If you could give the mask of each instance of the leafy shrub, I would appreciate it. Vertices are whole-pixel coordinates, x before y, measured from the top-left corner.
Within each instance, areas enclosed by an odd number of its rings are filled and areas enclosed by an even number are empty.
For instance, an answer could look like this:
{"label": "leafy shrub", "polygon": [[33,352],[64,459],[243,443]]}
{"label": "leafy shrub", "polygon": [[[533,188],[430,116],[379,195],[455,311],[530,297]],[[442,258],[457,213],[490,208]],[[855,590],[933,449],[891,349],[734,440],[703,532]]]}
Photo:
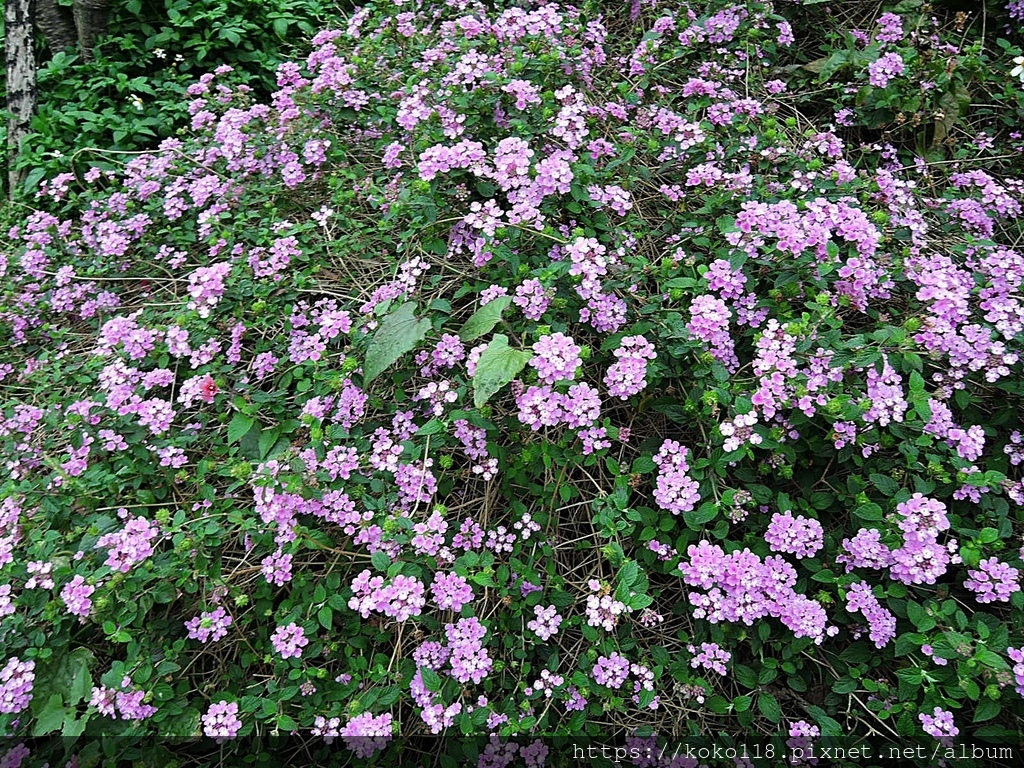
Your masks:
{"label": "leafy shrub", "polygon": [[251,86],[259,99],[267,97],[274,89],[272,71],[293,52],[293,42],[313,34],[325,12],[320,0],[221,0],[199,3],[182,0],[166,0],[160,3],[133,0],[111,4],[110,33],[98,46],[98,55],[86,62],[76,51],[50,51],[41,63],[38,79],[39,104],[26,151],[17,164],[28,171],[25,188],[34,192],[41,179],[74,169],[83,172],[95,164],[113,168],[117,153],[150,149],[188,121],[186,86],[202,73],[227,64],[236,70],[235,83]]}
{"label": "leafy shrub", "polygon": [[780,113],[786,83],[770,73],[795,41],[791,24],[768,5],[498,8],[455,3],[363,8],[339,28],[318,33],[305,63],[281,65],[270,104],[258,103],[223,70],[189,87],[192,134],[122,165],[45,181],[46,204],[11,232],[22,245],[5,259],[2,455],[10,479],[2,486],[5,650],[0,727],[17,739],[63,733],[61,746],[32,755],[55,763],[67,748],[82,763],[186,759],[254,761],[252,743],[290,732],[288,760],[328,760],[340,742],[355,762],[436,754],[441,765],[541,764],[572,744],[626,744],[638,765],[695,764],[678,747],[743,747],[766,765],[799,747],[922,745],[928,759],[957,740],[999,745],[1016,740],[1024,684],[1019,577],[1023,495],[1020,361],[1024,257],[1016,247],[1023,184],[987,162],[916,164],[891,147],[866,155],[831,131]]}

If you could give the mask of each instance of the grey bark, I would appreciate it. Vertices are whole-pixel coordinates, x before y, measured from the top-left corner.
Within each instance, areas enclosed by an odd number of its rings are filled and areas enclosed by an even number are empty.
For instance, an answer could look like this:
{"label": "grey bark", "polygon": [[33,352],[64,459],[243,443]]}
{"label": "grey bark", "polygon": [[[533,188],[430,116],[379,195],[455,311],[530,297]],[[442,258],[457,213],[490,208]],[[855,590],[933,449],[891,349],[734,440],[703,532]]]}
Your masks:
{"label": "grey bark", "polygon": [[45,39],[51,55],[75,46],[77,42],[77,34],[71,13],[55,0],[36,0],[36,26]]}
{"label": "grey bark", "polygon": [[30,131],[30,125],[37,101],[33,24],[34,0],[5,0],[5,48],[7,87],[7,108],[11,115],[8,125],[8,173],[9,193],[12,197],[16,188],[20,183],[22,174],[14,169],[20,153],[22,141]]}
{"label": "grey bark", "polygon": [[110,0],[74,0],[73,13],[80,51],[84,61],[89,61],[93,59],[97,39],[106,34],[110,4]]}

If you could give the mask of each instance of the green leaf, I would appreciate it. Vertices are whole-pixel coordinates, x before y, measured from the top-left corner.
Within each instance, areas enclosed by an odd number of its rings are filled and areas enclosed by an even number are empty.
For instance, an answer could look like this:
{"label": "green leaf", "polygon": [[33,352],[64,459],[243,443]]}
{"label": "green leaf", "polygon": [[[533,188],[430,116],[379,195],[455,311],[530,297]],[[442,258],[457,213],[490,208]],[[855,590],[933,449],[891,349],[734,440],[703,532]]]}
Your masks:
{"label": "green leaf", "polygon": [[69,717],[64,721],[61,735],[66,739],[72,740],[76,739],[83,734],[90,718],[90,714],[85,714],[82,718],[75,720],[73,713],[69,713]]}
{"label": "green leaf", "polygon": [[907,610],[908,618],[915,627],[921,632],[925,632],[935,627],[937,621],[928,614],[925,608],[912,601],[908,601],[906,606]]}
{"label": "green leaf", "polygon": [[873,485],[884,495],[888,497],[894,496],[899,489],[899,483],[888,476],[877,473],[872,473],[869,478]]}
{"label": "green leaf", "polygon": [[258,442],[258,448],[260,460],[265,460],[276,443],[280,433],[279,429],[266,430],[261,432]]}
{"label": "green leaf", "polygon": [[643,455],[634,460],[632,467],[632,473],[637,474],[645,474],[654,471],[657,467],[651,456]]}
{"label": "green leaf", "polygon": [[713,502],[706,502],[700,506],[697,510],[689,512],[684,512],[684,519],[688,527],[694,530],[698,530],[704,525],[714,519],[718,514],[718,506]]}
{"label": "green leaf", "polygon": [[758,699],[758,708],[763,716],[773,723],[777,723],[781,722],[782,716],[781,708],[774,696],[766,693],[761,693]]}
{"label": "green leaf", "polygon": [[367,386],[386,369],[397,361],[401,356],[415,348],[418,343],[423,340],[431,328],[431,321],[415,317],[415,302],[407,302],[383,318],[369,345],[364,366],[364,385]]}
{"label": "green leaf", "polygon": [[57,731],[61,729],[67,716],[72,713],[65,707],[60,693],[54,693],[47,700],[45,704],[38,713],[33,735],[39,737]]}
{"label": "green leaf", "polygon": [[231,443],[237,442],[250,431],[256,421],[252,417],[239,412],[235,414],[228,426],[228,442]]}
{"label": "green leaf", "polygon": [[428,691],[437,692],[441,689],[443,682],[439,675],[435,671],[425,667],[420,667],[420,672],[424,685]]}
{"label": "green leaf", "polygon": [[376,570],[381,571],[387,571],[391,563],[391,560],[385,552],[381,551],[376,551],[371,557],[371,563]]}
{"label": "green leaf", "polygon": [[831,717],[820,707],[811,705],[807,707],[807,711],[813,717],[820,728],[822,737],[840,737],[844,735],[842,727],[840,723]]}
{"label": "green leaf", "polygon": [[1000,713],[1001,707],[1000,702],[985,698],[978,703],[973,720],[973,722],[979,722],[991,719],[995,717]]}
{"label": "green leaf", "polygon": [[529,352],[508,347],[508,337],[502,334],[497,334],[480,356],[473,380],[475,407],[480,408],[497,392],[509,383],[520,373],[532,356]]}
{"label": "green leaf", "polygon": [[873,503],[869,503],[859,506],[853,513],[862,520],[871,521],[878,521],[882,520],[883,514],[880,506]]}
{"label": "green leaf", "polygon": [[89,672],[89,662],[92,658],[92,653],[85,649],[77,649],[68,655],[68,660],[72,673],[72,678],[68,687],[68,702],[70,706],[75,706],[89,695],[92,687],[92,682]]}
{"label": "green leaf", "polygon": [[432,419],[417,429],[416,436],[427,436],[443,432],[445,428],[445,423],[437,419]]}
{"label": "green leaf", "polygon": [[618,576],[619,583],[626,586],[627,589],[632,587],[636,582],[639,575],[639,567],[635,561],[629,560],[624,563],[619,571]]}
{"label": "green leaf", "polygon": [[331,608],[325,605],[319,609],[317,616],[318,620],[322,627],[329,630],[332,628],[333,622],[333,612]]}
{"label": "green leaf", "polygon": [[458,335],[462,341],[467,342],[478,338],[491,331],[501,318],[503,312],[512,303],[512,296],[499,296],[478,309],[465,323],[460,330]]}

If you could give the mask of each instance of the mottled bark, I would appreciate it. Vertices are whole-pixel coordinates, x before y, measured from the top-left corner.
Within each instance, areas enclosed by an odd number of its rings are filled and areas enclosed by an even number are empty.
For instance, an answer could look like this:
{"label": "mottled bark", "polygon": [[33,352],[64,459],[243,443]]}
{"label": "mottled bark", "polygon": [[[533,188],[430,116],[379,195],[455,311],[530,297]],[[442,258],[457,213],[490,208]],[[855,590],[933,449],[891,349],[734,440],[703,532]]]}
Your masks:
{"label": "mottled bark", "polygon": [[75,46],[77,42],[77,36],[72,15],[66,7],[62,6],[55,0],[36,0],[35,17],[37,27],[45,39],[51,55]]}
{"label": "mottled bark", "polygon": [[33,8],[34,0],[5,0],[5,45],[7,88],[7,109],[11,114],[8,125],[8,172],[9,192],[12,196],[21,179],[21,174],[15,170],[23,139],[29,132],[31,120],[36,107],[36,66],[34,50]]}
{"label": "mottled bark", "polygon": [[82,57],[85,62],[93,59],[97,39],[106,34],[109,12],[110,0],[74,0],[73,9],[74,20],[77,31],[78,42]]}

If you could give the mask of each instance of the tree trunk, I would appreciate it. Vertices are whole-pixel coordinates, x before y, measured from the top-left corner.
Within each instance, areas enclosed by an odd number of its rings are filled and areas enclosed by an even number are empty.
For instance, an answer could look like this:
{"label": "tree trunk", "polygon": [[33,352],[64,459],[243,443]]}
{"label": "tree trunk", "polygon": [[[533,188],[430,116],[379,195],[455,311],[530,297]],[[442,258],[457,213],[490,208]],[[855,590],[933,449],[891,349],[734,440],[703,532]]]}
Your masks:
{"label": "tree trunk", "polygon": [[5,44],[7,87],[7,109],[11,114],[8,126],[8,171],[9,193],[13,198],[15,190],[20,183],[22,174],[15,170],[23,139],[28,134],[37,99],[33,25],[34,0],[5,0]]}
{"label": "tree trunk", "polygon": [[110,3],[110,0],[74,0],[73,12],[80,50],[84,61],[91,61],[94,57],[94,51],[97,39],[106,34]]}
{"label": "tree trunk", "polygon": [[77,41],[77,35],[71,14],[55,0],[36,0],[36,25],[44,37],[51,55],[75,46]]}

